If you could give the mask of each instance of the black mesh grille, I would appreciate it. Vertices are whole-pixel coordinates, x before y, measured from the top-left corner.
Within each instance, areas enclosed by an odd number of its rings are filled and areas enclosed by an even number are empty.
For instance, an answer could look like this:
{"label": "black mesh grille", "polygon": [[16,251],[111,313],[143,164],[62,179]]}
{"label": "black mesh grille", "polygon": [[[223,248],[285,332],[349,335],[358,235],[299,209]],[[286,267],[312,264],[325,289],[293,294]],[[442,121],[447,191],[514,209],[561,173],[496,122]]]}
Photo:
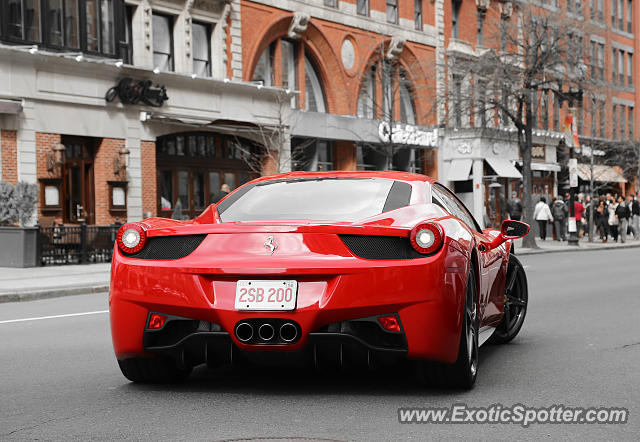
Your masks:
{"label": "black mesh grille", "polygon": [[123,255],[132,258],[162,260],[169,260],[182,258],[193,252],[205,238],[207,234],[201,234],[197,235],[185,235],[171,236],[151,237],[147,239],[147,243],[143,249],[137,253],[131,254],[123,252]]}
{"label": "black mesh grille", "polygon": [[409,259],[422,258],[426,256],[415,251],[411,245],[408,237],[371,236],[369,235],[340,235],[340,237],[353,254],[361,258],[382,260],[389,259]]}

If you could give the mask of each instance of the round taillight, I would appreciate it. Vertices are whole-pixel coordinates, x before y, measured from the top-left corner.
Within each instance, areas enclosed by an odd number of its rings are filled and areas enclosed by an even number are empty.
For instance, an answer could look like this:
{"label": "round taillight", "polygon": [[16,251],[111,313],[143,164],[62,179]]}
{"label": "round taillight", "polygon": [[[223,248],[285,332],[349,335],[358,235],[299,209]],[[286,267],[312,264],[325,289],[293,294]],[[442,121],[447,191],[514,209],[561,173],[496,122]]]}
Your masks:
{"label": "round taillight", "polygon": [[122,252],[129,253],[137,253],[143,248],[146,242],[146,232],[141,225],[134,223],[130,223],[122,226],[118,232],[116,240],[118,246]]}
{"label": "round taillight", "polygon": [[410,234],[410,241],[414,249],[421,254],[431,254],[440,249],[444,240],[444,237],[442,229],[437,223],[421,223],[413,228]]}

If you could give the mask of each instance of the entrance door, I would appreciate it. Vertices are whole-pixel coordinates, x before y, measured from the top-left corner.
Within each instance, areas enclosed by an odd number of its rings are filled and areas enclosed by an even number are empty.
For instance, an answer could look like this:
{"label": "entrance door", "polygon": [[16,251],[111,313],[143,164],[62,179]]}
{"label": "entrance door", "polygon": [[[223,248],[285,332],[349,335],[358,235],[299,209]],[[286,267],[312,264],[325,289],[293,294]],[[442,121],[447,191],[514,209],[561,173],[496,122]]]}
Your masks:
{"label": "entrance door", "polygon": [[65,145],[65,162],[63,168],[63,222],[68,223],[82,223],[93,224],[95,220],[94,197],[94,170],[93,166],[94,148],[94,141],[90,139],[64,137],[61,143]]}

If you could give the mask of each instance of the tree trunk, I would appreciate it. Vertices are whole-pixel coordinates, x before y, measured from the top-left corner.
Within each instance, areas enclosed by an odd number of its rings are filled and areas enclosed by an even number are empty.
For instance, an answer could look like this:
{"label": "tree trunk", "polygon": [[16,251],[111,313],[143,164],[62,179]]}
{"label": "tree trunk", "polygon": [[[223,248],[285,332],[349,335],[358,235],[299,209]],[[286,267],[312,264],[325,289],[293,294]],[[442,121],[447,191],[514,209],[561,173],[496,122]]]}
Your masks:
{"label": "tree trunk", "polygon": [[[525,100],[526,118],[526,123],[524,127],[525,135],[524,144],[521,144],[521,152],[523,164],[523,193],[524,219],[526,223],[532,226],[534,222],[532,208],[532,196],[531,192],[532,188],[531,160],[532,144],[532,121],[531,96],[528,94]],[[538,248],[533,234],[529,234],[523,238],[523,247],[528,248]]]}

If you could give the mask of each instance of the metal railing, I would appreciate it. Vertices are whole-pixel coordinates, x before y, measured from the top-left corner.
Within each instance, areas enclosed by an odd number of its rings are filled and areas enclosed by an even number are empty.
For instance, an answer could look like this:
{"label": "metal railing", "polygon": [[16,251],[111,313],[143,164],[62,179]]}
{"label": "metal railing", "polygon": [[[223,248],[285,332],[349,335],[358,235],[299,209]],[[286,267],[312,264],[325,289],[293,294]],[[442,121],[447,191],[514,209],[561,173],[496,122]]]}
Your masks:
{"label": "metal railing", "polygon": [[117,224],[102,226],[81,224],[76,226],[55,225],[51,226],[39,226],[38,243],[38,249],[41,265],[56,265],[110,262],[117,233],[121,225]]}

